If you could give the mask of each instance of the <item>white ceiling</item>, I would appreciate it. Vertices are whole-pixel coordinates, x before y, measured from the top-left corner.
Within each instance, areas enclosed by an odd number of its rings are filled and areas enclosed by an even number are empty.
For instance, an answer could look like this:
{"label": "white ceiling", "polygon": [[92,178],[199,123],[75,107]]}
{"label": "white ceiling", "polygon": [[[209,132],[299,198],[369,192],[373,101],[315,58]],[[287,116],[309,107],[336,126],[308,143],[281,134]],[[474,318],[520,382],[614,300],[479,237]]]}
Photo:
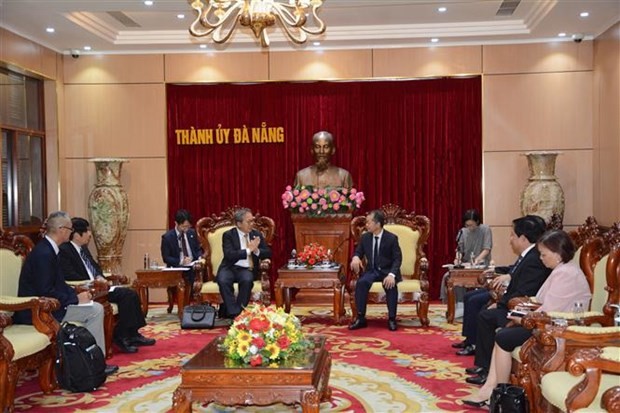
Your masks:
{"label": "white ceiling", "polygon": [[[366,48],[382,48],[412,46],[430,46],[430,38],[438,38],[436,45],[496,44],[559,41],[571,41],[570,37],[574,34],[590,39],[597,37],[620,19],[620,0],[521,0],[511,16],[495,16],[503,0],[325,0],[319,14],[328,27],[326,33],[299,47],[286,40],[278,26],[268,31],[271,42],[270,50]],[[260,50],[259,44],[248,29],[239,27],[228,45],[216,45],[208,37],[196,38],[189,35],[188,28],[195,16],[189,2],[182,0],[154,0],[154,6],[145,6],[142,0],[0,0],[0,26],[61,53],[77,50],[84,54],[114,53],[119,54],[165,52],[201,52],[199,44],[208,44],[207,50],[237,51]],[[107,12],[121,12],[140,26],[136,28],[127,27]],[[448,8],[443,14],[436,11],[441,5]],[[46,33],[46,27],[54,27],[55,33]],[[589,17],[580,17],[580,12],[589,11]],[[557,36],[560,32],[568,34],[564,39]],[[321,46],[312,45],[314,40],[320,40]],[[181,13],[187,16],[182,20],[176,17]],[[90,52],[84,50],[84,46],[93,47]]]}

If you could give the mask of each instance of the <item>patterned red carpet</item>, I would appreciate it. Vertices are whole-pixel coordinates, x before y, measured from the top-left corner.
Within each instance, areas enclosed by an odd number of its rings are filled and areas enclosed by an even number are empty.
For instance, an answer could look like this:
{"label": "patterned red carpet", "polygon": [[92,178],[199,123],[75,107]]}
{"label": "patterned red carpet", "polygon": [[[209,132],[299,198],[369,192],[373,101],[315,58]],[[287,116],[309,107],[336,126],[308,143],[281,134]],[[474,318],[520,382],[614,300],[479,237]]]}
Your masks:
{"label": "patterned red carpet", "polygon": [[[475,392],[476,388],[465,383],[464,368],[471,365],[473,358],[456,356],[450,344],[460,340],[460,324],[450,325],[445,322],[444,305],[431,305],[431,328],[421,328],[418,321],[411,317],[416,313],[413,306],[399,306],[399,331],[388,332],[385,311],[381,306],[375,306],[369,316],[369,328],[350,332],[346,326],[332,325],[330,307],[294,307],[293,312],[302,318],[305,333],[327,335],[329,349],[333,362],[329,385],[333,391],[332,401],[321,405],[321,412],[413,412],[466,411],[459,400]],[[72,393],[59,389],[48,396],[41,393],[35,376],[21,377],[18,384],[15,411],[42,412],[167,412],[171,410],[172,393],[179,383],[179,367],[214,337],[226,333],[224,328],[203,331],[193,330],[181,330],[176,315],[168,315],[163,308],[156,308],[149,311],[148,324],[143,333],[158,340],[154,347],[142,347],[137,354],[116,354],[109,362],[120,366],[119,373],[109,377],[105,385],[93,393]],[[292,412],[301,410],[299,406],[274,405],[266,407],[228,407],[211,404],[206,407],[194,402],[193,410],[200,412]]]}

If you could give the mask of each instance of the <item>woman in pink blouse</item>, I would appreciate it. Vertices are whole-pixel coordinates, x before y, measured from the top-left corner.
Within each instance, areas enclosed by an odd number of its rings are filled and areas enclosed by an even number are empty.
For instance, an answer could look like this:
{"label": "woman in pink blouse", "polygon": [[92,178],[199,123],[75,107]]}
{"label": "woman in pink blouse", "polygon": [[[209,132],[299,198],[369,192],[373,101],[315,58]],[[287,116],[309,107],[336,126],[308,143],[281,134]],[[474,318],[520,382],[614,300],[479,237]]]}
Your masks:
{"label": "woman in pink blouse", "polygon": [[[543,235],[537,243],[541,260],[546,267],[553,270],[536,295],[536,301],[542,305],[535,311],[554,312],[564,312],[571,311],[575,302],[581,302],[584,308],[588,308],[591,295],[590,289],[586,277],[579,267],[571,261],[574,255],[575,247],[567,233],[563,231],[549,231]],[[508,383],[512,362],[511,352],[517,347],[523,344],[532,335],[531,331],[521,326],[521,318],[508,316],[515,325],[511,327],[506,327],[497,333],[488,376],[486,382],[479,390],[475,398],[463,401],[465,405],[480,408],[487,404],[493,390],[499,383]]]}

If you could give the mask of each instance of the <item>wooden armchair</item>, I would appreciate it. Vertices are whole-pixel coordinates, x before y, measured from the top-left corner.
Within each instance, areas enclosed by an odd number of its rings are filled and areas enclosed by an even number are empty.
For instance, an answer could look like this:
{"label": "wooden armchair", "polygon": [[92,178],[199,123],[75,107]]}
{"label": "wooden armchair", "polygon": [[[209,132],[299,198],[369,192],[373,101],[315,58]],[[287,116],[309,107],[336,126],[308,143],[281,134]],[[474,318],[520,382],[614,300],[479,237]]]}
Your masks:
{"label": "wooden armchair", "polygon": [[594,347],[578,350],[568,359],[566,372],[560,371],[549,373],[542,377],[541,388],[542,396],[548,404],[564,412],[573,412],[583,408],[589,411],[599,411],[601,407],[606,411],[613,412],[620,412],[620,347]]}
{"label": "wooden armchair", "polygon": [[[241,206],[234,206],[219,214],[201,218],[196,225],[197,232],[204,254],[204,266],[202,278],[198,276],[194,286],[194,292],[200,295],[201,300],[221,304],[222,300],[215,277],[223,256],[222,243],[222,236],[224,232],[235,226],[234,213]],[[251,300],[261,302],[268,306],[271,302],[270,283],[271,259],[264,259],[260,261],[259,277],[254,282]],[[275,231],[275,222],[270,218],[255,213],[254,228],[261,232],[267,244],[271,245]],[[235,294],[238,286],[235,284]]]}
{"label": "wooden armchair", "polygon": [[[428,310],[429,286],[427,275],[428,263],[423,249],[427,242],[430,232],[430,220],[425,216],[408,213],[398,205],[388,204],[381,207],[386,217],[384,228],[398,236],[403,258],[401,268],[402,282],[398,283],[399,303],[411,302],[416,304],[417,314],[423,326],[429,326]],[[351,223],[351,235],[356,245],[365,231],[365,216],[354,217]],[[368,299],[370,303],[385,303],[385,295],[381,282],[377,282],[372,285]],[[355,304],[355,290],[358,274],[351,274],[351,279],[349,287],[351,307],[354,315],[358,313]]]}
{"label": "wooden armchair", "polygon": [[[56,355],[56,336],[60,324],[54,319],[52,312],[58,309],[60,305],[56,299],[41,297],[18,297],[18,286],[21,267],[26,256],[34,245],[28,237],[0,231],[0,299],[0,411],[13,412],[15,389],[19,374],[25,371],[38,369],[40,386],[44,393],[49,393],[57,387],[54,372],[54,362]],[[11,313],[20,310],[32,310],[33,325],[12,325]]]}

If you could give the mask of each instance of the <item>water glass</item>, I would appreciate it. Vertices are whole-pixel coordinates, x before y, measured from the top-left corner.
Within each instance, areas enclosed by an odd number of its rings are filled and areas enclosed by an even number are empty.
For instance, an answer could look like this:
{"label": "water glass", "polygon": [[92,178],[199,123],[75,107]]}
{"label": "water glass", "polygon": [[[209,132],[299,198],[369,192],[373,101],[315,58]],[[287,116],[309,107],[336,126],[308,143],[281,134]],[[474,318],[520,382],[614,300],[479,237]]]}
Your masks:
{"label": "water glass", "polygon": [[568,325],[568,320],[559,318],[557,319],[553,319],[552,322],[552,326],[555,330],[562,331],[566,329]]}
{"label": "water glass", "polygon": [[573,309],[573,314],[574,320],[576,325],[582,325],[585,312],[585,310],[582,302],[577,300],[574,304]]}

